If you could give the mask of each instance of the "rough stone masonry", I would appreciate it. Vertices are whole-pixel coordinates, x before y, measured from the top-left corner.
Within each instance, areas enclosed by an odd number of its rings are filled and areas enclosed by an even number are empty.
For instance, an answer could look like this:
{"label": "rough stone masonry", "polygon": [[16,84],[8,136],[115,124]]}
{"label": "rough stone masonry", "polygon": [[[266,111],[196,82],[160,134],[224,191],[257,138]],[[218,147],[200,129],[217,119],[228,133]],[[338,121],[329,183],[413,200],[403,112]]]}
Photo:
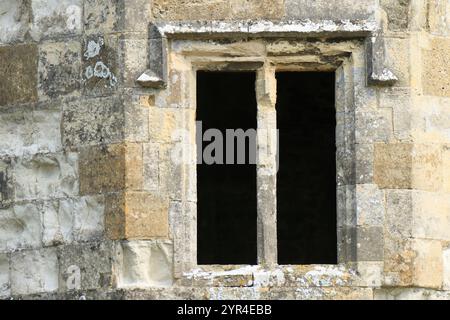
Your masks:
{"label": "rough stone masonry", "polygon": [[[450,299],[450,0],[189,0],[0,0],[0,299],[191,299]],[[235,68],[243,63],[258,71],[257,92],[260,124],[270,126],[276,90],[271,77],[274,65],[309,70],[336,69],[338,219],[339,265],[280,266],[270,260],[270,251],[262,244],[264,262],[257,266],[196,266],[195,259],[195,166],[172,163],[171,154],[175,147],[174,134],[180,128],[192,133],[184,143],[188,153],[195,149],[195,100],[194,69],[200,66],[217,70]],[[273,196],[263,193],[257,209],[266,212],[272,207]],[[274,184],[270,177],[259,181],[264,187]]]}

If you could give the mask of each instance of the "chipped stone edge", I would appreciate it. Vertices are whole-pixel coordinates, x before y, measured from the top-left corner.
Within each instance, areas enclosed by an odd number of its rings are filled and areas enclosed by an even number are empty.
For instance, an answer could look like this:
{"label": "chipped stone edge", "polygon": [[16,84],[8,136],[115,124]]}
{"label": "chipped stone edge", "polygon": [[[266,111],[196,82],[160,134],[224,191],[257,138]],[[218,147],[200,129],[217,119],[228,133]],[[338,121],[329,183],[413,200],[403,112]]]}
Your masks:
{"label": "chipped stone edge", "polygon": [[203,22],[199,21],[189,22],[151,23],[149,27],[149,68],[139,76],[136,82],[143,87],[163,89],[167,87],[167,38],[185,38],[191,36],[210,38],[219,36],[276,37],[290,38],[294,37],[298,38],[315,36],[341,37],[339,38],[366,37],[367,65],[367,78],[368,85],[392,86],[398,79],[393,72],[385,67],[385,54],[383,37],[378,33],[379,28],[377,21],[365,20],[343,20],[339,21],[325,20],[321,21],[301,20],[293,20],[281,22],[274,22],[265,20],[259,21],[249,21],[236,22],[216,21]]}

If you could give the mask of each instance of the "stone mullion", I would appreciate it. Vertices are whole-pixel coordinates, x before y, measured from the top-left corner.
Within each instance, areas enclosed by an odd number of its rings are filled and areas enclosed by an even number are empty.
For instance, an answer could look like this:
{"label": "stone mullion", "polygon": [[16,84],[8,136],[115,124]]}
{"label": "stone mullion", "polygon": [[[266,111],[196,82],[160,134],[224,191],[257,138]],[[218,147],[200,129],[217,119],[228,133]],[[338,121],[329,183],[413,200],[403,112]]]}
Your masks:
{"label": "stone mullion", "polygon": [[266,65],[265,67],[257,72],[257,78],[256,89],[258,110],[257,115],[257,124],[258,128],[257,141],[257,209],[258,214],[257,219],[257,223],[258,263],[264,265],[275,265],[277,262],[277,224],[276,201],[277,152],[277,147],[278,137],[276,127],[276,112],[275,108],[276,98],[276,89],[275,68]]}

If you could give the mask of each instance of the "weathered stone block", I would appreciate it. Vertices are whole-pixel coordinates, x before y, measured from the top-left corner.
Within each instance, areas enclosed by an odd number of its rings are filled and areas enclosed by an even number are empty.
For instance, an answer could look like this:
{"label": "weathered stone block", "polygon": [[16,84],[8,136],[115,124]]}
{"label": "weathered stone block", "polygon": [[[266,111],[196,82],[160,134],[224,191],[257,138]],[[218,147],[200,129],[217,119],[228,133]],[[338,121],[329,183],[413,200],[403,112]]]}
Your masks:
{"label": "weathered stone block", "polygon": [[28,158],[24,158],[14,163],[13,167],[15,194],[16,200],[46,199],[51,198],[55,198],[69,196],[74,196],[78,194],[78,166],[77,168],[78,156],[76,153],[69,153],[65,154],[39,154]]}
{"label": "weathered stone block", "polygon": [[58,276],[59,270],[56,248],[47,248],[49,249],[44,249],[29,251],[24,251],[16,252],[11,254],[11,291],[13,295],[24,295],[45,292],[52,292],[58,290]]}
{"label": "weathered stone block", "polygon": [[416,144],[413,149],[412,158],[413,163],[412,178],[412,184],[415,189],[430,191],[439,191],[442,187],[442,175],[443,171],[442,164],[442,159],[441,146],[436,144]]}
{"label": "weathered stone block", "polygon": [[414,191],[404,190],[386,190],[386,211],[385,228],[387,234],[395,237],[407,239],[412,237],[413,215],[413,199],[416,193]]}
{"label": "weathered stone block", "polygon": [[119,3],[114,0],[84,0],[84,20],[85,30],[87,34],[109,33],[117,31],[118,27],[119,19]]}
{"label": "weathered stone block", "polygon": [[407,29],[409,24],[409,10],[410,0],[381,0],[380,3],[382,8],[387,16],[389,30],[395,30],[393,31],[403,30]]}
{"label": "weathered stone block", "polygon": [[0,34],[0,44],[8,43],[22,40],[28,28],[29,11],[27,9],[26,4],[26,0],[19,0],[15,1],[4,1],[0,2],[0,12],[3,12],[0,16],[0,24],[2,27],[2,31]]}
{"label": "weathered stone block", "polygon": [[450,97],[450,57],[448,53],[450,50],[450,40],[446,38],[435,38],[430,41],[430,50],[423,50],[422,55],[423,59],[422,64],[423,73],[422,74],[422,81],[423,91],[425,95],[430,95]]}
{"label": "weathered stone block", "polygon": [[388,144],[376,143],[374,150],[374,182],[382,189],[409,189],[412,185],[412,155],[413,145],[406,143],[398,143]]}
{"label": "weathered stone block", "polygon": [[12,184],[12,179],[11,162],[8,158],[4,160],[0,160],[0,209],[3,208],[8,207],[11,203],[14,197],[14,190]]}
{"label": "weathered stone block", "polygon": [[450,146],[446,146],[448,147],[444,147],[442,157],[443,177],[443,191],[449,193],[450,193]]}
{"label": "weathered stone block", "polygon": [[143,183],[143,156],[142,145],[133,143],[117,144],[106,147],[91,147],[85,148],[81,151],[80,160],[80,193],[84,195],[119,191],[126,188],[130,190],[136,189],[141,191]]}
{"label": "weathered stone block", "polygon": [[[137,87],[136,81],[142,73],[144,68],[148,66],[149,54],[149,43],[156,40],[143,38],[125,38],[120,40],[121,53],[124,65],[123,75],[124,83],[125,87]],[[153,55],[156,55],[151,51]]]}
{"label": "weathered stone block", "polygon": [[79,89],[80,85],[81,61],[80,52],[81,54],[81,46],[79,42],[74,41],[64,42],[51,43],[47,42],[39,46],[38,87],[39,96],[45,99],[51,99],[60,95],[73,94]]}
{"label": "weathered stone block", "polygon": [[34,40],[38,40],[42,38],[48,38],[57,36],[79,34],[82,30],[82,18],[83,8],[81,0],[32,0],[31,4],[33,20],[30,33]]}
{"label": "weathered stone block", "polygon": [[448,247],[443,250],[443,270],[444,274],[443,289],[446,290],[450,290],[450,248]]}
{"label": "weathered stone block", "polygon": [[414,220],[413,227],[413,236],[417,238],[444,240],[450,240],[450,194],[426,192],[417,191],[414,195],[413,204],[414,202],[413,215]]}
{"label": "weathered stone block", "polygon": [[384,222],[385,209],[384,196],[384,192],[375,185],[356,185],[356,210],[357,224],[365,226],[382,226]]}
{"label": "weathered stone block", "polygon": [[428,5],[427,25],[431,33],[445,36],[449,34],[450,28],[450,8],[449,10],[450,5],[447,1],[433,0],[429,0]]}
{"label": "weathered stone block", "polygon": [[156,19],[161,20],[221,20],[229,18],[231,14],[231,10],[229,1],[217,0],[212,1],[202,0],[187,1],[169,0],[154,0],[152,9],[153,15]]}
{"label": "weathered stone block", "polygon": [[80,167],[80,192],[82,195],[103,193],[108,192],[112,192],[122,190],[125,186],[125,146],[116,144],[105,147],[93,147],[85,148],[81,151],[80,156],[79,169]]}
{"label": "weathered stone block", "polygon": [[173,252],[172,243],[167,241],[127,241],[118,244],[115,255],[116,284],[118,288],[135,287],[166,287],[172,285],[173,281]]}
{"label": "weathered stone block", "polygon": [[73,233],[74,240],[79,241],[94,241],[103,238],[105,228],[104,215],[105,209],[104,198],[100,196],[94,197],[82,197],[72,203],[69,199],[66,203],[64,200],[61,204],[64,210],[73,210],[72,216],[74,216]]}
{"label": "weathered stone block", "polygon": [[149,128],[150,132],[149,134],[151,142],[165,143],[184,142],[189,144],[189,139],[194,137],[190,132],[184,132],[189,124],[195,124],[195,111],[191,110],[153,107],[154,108],[149,108]]}
{"label": "weathered stone block", "polygon": [[123,105],[122,101],[117,98],[97,98],[85,100],[84,104],[77,101],[70,102],[64,105],[63,110],[62,128],[63,144],[70,147],[74,147],[98,144],[107,144],[121,141],[123,138],[124,122]]}
{"label": "weathered stone block", "polygon": [[412,118],[411,114],[412,110],[412,105],[411,92],[409,89],[399,88],[393,87],[395,88],[384,89],[380,94],[380,108],[388,108],[392,110],[393,122],[393,132],[394,136],[397,140],[410,141],[411,139]]}
{"label": "weathered stone block", "polygon": [[126,101],[124,106],[125,118],[125,127],[124,132],[126,142],[143,142],[149,140],[149,108],[148,99],[150,99],[150,96],[138,96],[131,94],[127,96]]}
{"label": "weathered stone block", "polygon": [[169,200],[155,196],[149,193],[141,192],[127,192],[126,194],[107,195],[106,212],[106,222],[107,234],[109,238],[114,240],[121,239],[141,239],[168,238],[169,234],[168,220],[169,208]]}
{"label": "weathered stone block", "polygon": [[92,243],[78,245],[60,246],[58,249],[58,255],[60,267],[59,270],[59,277],[60,289],[64,291],[79,290],[91,290],[109,287],[111,285],[112,269],[112,246],[108,243]]}
{"label": "weathered stone block", "polygon": [[0,139],[0,156],[7,156],[12,155],[16,156],[29,155],[37,153],[57,152],[61,151],[61,138],[60,127],[61,115],[59,111],[51,108],[42,109],[31,111],[25,107],[17,107],[0,115],[0,135],[3,139]]}
{"label": "weathered stone block", "polygon": [[374,171],[373,164],[374,160],[372,155],[374,154],[374,145],[370,143],[365,144],[355,144],[355,176],[357,184],[372,184],[374,180]]}
{"label": "weathered stone block", "polygon": [[357,261],[383,261],[384,236],[383,227],[356,227],[356,255]]}
{"label": "weathered stone block", "polygon": [[285,6],[283,0],[250,0],[246,1],[238,0],[229,1],[231,9],[231,19],[243,19],[241,20],[249,19],[275,19],[273,20],[281,19],[285,14]]}
{"label": "weathered stone block", "polygon": [[441,241],[416,239],[413,244],[413,247],[417,257],[414,260],[414,283],[416,286],[430,288],[441,288],[443,283],[443,267],[442,246]]}
{"label": "weathered stone block", "polygon": [[414,109],[413,107],[410,111],[410,116],[412,120],[414,139],[419,142],[428,143],[450,143],[450,98],[446,97],[428,96],[415,97]]}
{"label": "weathered stone block", "polygon": [[381,142],[379,141],[388,142],[391,138],[393,133],[392,124],[392,111],[387,109],[379,109],[370,112],[362,111],[357,111],[355,114],[355,140],[357,144],[364,143]]}
{"label": "weathered stone block", "polygon": [[2,74],[0,81],[0,106],[11,104],[20,103],[33,102],[37,101],[37,81],[38,53],[37,46],[33,44],[29,44],[25,45],[5,46],[0,47],[0,61],[3,61],[0,65],[0,74]]}
{"label": "weathered stone block", "polygon": [[409,87],[410,85],[410,39],[408,38],[396,38],[384,37],[385,49],[385,67],[392,71],[398,79],[395,86],[402,87]]}
{"label": "weathered stone block", "polygon": [[43,204],[41,209],[42,221],[42,232],[43,242],[44,246],[52,246],[61,244],[70,243],[73,239],[73,216],[71,210],[64,210],[64,206],[58,201],[50,201]]}
{"label": "weathered stone block", "polygon": [[83,64],[82,68],[83,88],[83,93],[88,96],[101,96],[110,95],[117,90],[119,82],[119,69],[118,65],[119,55],[119,41],[117,36],[113,35],[108,35],[106,36],[90,36],[84,41],[83,50]]}
{"label": "weathered stone block", "polygon": [[0,254],[0,299],[5,299],[9,297],[11,292],[10,289],[10,270],[9,255],[5,254]]}
{"label": "weathered stone block", "polygon": [[29,248],[36,248],[41,246],[41,220],[39,211],[35,204],[25,204],[21,205],[16,205],[7,209],[0,209],[0,252],[2,251]]}
{"label": "weathered stone block", "polygon": [[412,240],[397,236],[393,233],[385,232],[384,247],[384,280],[383,284],[386,286],[410,286],[413,284],[414,270],[414,259],[416,255],[412,247]]}
{"label": "weathered stone block", "polygon": [[349,0],[338,1],[340,2],[321,0],[312,2],[308,0],[285,0],[286,12],[286,17],[294,19],[329,20],[355,20],[374,19],[377,7],[377,1],[371,0],[364,0],[356,2]]}

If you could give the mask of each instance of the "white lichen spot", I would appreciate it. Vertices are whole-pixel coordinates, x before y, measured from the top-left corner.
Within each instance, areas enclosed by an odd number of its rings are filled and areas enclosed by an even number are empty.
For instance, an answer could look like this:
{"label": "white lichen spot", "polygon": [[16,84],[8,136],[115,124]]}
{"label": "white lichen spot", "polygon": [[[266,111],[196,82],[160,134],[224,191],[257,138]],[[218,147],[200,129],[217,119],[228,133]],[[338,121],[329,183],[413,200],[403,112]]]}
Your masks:
{"label": "white lichen spot", "polygon": [[84,57],[87,59],[89,59],[99,55],[101,48],[104,44],[104,42],[103,38],[99,37],[98,42],[91,40],[88,42],[86,50],[84,53]]}
{"label": "white lichen spot", "polygon": [[88,66],[85,71],[85,75],[86,79],[91,79],[94,75],[94,71],[92,67],[93,66]]}

